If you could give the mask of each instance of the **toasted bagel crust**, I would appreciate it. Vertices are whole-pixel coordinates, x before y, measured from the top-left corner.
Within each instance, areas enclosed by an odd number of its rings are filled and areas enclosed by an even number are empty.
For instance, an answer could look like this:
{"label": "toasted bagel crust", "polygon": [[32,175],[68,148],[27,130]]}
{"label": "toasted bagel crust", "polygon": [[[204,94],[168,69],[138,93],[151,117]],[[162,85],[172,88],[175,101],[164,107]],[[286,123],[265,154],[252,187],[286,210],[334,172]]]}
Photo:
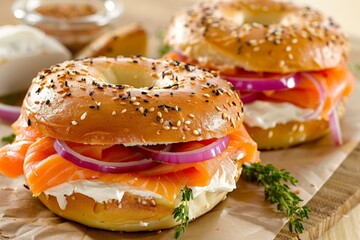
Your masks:
{"label": "toasted bagel crust", "polygon": [[225,1],[213,1],[203,2],[175,16],[170,24],[166,35],[165,42],[181,53],[194,59],[201,63],[214,65],[218,68],[232,66],[239,67],[249,71],[285,73],[304,71],[314,71],[334,67],[347,61],[349,47],[345,36],[334,21],[315,10],[305,7],[300,7],[291,3],[272,0],[229,0]]}
{"label": "toasted bagel crust", "polygon": [[302,122],[292,121],[285,124],[277,124],[275,127],[267,129],[263,129],[259,127],[252,127],[246,126],[250,135],[258,145],[259,149],[266,150],[275,149],[286,148],[300,144],[305,142],[309,142],[317,139],[323,136],[329,132],[329,122],[323,119],[321,120],[311,120]]}
{"label": "toasted bagel crust", "polygon": [[[45,206],[58,215],[67,219],[92,227],[114,231],[124,231],[128,232],[143,231],[150,231],[170,228],[179,224],[174,219],[172,215],[173,210],[179,205],[179,199],[172,205],[161,205],[160,203],[152,204],[151,198],[144,201],[139,202],[136,196],[126,193],[120,204],[115,201],[104,203],[97,203],[91,198],[81,194],[75,193],[67,197],[67,207],[63,210],[59,207],[55,197],[42,194],[39,197]],[[219,203],[226,198],[227,192],[204,192],[191,201],[189,206],[191,214],[191,221],[209,211]]]}
{"label": "toasted bagel crust", "polygon": [[221,79],[214,73],[172,60],[153,60],[140,57],[132,58],[98,58],[64,62],[44,70],[34,79],[23,104],[22,115],[33,128],[47,136],[68,141],[90,144],[113,144],[136,145],[183,142],[215,138],[219,138],[234,132],[243,122],[242,104],[237,93],[234,92],[231,84]]}

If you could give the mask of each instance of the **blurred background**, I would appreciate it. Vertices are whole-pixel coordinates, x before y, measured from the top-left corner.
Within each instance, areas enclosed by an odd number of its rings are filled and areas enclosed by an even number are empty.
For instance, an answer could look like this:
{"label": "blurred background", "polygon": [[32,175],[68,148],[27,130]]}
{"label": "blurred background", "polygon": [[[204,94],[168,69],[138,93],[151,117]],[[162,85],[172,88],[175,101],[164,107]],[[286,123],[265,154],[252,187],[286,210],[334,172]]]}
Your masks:
{"label": "blurred background", "polygon": [[[153,48],[148,49],[149,56],[156,57],[159,43],[158,33],[164,30],[174,12],[167,9],[178,9],[179,11],[195,2],[197,0],[135,0],[122,0],[124,7],[124,12],[119,21],[119,25],[123,25],[136,22],[139,23],[148,29],[151,34],[150,44]],[[360,64],[360,56],[354,55],[354,52],[359,53],[360,51],[360,15],[358,12],[360,8],[360,0],[293,0],[293,1],[312,6],[332,16],[343,28],[349,36],[353,51],[351,57],[351,61]],[[11,11],[11,6],[14,0],[1,0],[0,17],[0,26],[5,24],[18,23]]]}

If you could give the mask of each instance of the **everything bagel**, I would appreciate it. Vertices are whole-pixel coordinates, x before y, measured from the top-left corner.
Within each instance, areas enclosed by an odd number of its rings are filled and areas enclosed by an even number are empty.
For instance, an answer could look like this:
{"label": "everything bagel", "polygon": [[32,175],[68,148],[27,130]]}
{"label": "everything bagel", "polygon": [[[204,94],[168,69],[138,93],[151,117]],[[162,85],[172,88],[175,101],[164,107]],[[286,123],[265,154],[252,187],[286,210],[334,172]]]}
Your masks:
{"label": "everything bagel", "polygon": [[45,69],[35,77],[23,103],[21,116],[12,126],[17,137],[15,142],[0,149],[0,173],[10,177],[16,177],[24,173],[26,182],[34,196],[39,198],[50,210],[62,217],[93,227],[116,231],[148,231],[168,228],[181,224],[172,214],[182,203],[183,191],[192,192],[193,198],[188,204],[190,221],[206,213],[226,198],[227,194],[235,189],[244,162],[259,162],[256,143],[249,136],[242,123],[243,117],[242,103],[231,84],[219,78],[216,73],[173,60],[156,60],[139,57],[120,58],[99,58],[68,61]]}
{"label": "everything bagel", "polygon": [[[164,58],[181,60],[201,67],[220,71],[220,76],[231,82],[240,93],[246,111],[244,122],[250,134],[262,149],[270,149],[285,148],[316,139],[331,131],[336,144],[341,144],[341,136],[338,119],[344,113],[339,111],[339,106],[345,103],[353,88],[354,78],[347,66],[349,44],[344,34],[334,20],[311,8],[297,5],[289,1],[263,0],[223,0],[219,1],[204,1],[174,16],[169,26],[164,43],[173,47],[173,52],[168,53]],[[319,129],[313,132],[309,129]]]}

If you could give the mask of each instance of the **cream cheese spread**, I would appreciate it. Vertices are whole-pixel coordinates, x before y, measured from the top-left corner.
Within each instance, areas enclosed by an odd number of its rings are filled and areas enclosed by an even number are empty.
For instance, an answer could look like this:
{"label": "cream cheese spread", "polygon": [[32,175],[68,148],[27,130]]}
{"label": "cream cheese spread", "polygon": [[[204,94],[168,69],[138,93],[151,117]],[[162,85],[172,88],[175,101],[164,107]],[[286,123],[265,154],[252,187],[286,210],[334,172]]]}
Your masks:
{"label": "cream cheese spread", "polygon": [[253,102],[244,105],[244,110],[245,114],[244,121],[248,126],[253,127],[259,127],[263,129],[267,129],[272,128],[276,126],[276,124],[285,124],[291,121],[304,121],[306,120],[305,116],[313,112],[313,109],[304,109],[290,103],[279,103],[264,101],[257,100]]}
{"label": "cream cheese spread", "polygon": [[[123,184],[111,184],[96,180],[80,180],[78,181],[69,182],[50,188],[43,192],[47,195],[50,195],[56,197],[59,207],[64,210],[67,204],[66,196],[68,196],[74,193],[80,193],[89,197],[100,203],[109,201],[114,199],[120,202],[125,192],[126,192],[146,198],[162,198],[162,196],[150,191],[142,190],[137,190],[136,188]],[[192,187],[194,198],[206,191],[215,192],[219,191],[224,192],[224,191],[229,192],[233,191],[236,187],[235,177],[237,173],[237,167],[230,158],[224,160],[211,180],[209,185],[204,187]]]}

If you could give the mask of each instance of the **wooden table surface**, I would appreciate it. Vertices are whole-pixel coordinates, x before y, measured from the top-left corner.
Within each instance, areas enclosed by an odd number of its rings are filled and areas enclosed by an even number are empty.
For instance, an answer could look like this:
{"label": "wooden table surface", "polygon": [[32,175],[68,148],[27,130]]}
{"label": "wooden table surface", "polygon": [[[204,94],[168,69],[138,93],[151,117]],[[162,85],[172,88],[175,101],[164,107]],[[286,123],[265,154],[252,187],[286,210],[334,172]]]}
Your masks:
{"label": "wooden table surface", "polygon": [[[155,43],[156,39],[155,34],[164,29],[173,13],[195,1],[193,0],[168,1],[164,0],[154,0],[150,1],[142,0],[133,1],[129,0],[123,0],[125,11],[119,23],[124,24],[136,22],[140,23],[147,28],[152,35],[152,42]],[[328,221],[324,224],[333,225],[328,231],[324,232],[330,226],[323,226],[323,230],[313,235],[304,236],[304,239],[312,238],[315,236],[321,235],[318,239],[324,240],[337,239],[360,239],[360,194],[359,189],[348,190],[352,198],[351,203],[346,203],[351,210],[344,215],[336,209],[334,209],[332,216],[328,216]],[[336,177],[340,175],[355,163],[359,164],[360,158],[360,150],[359,146],[349,161],[347,159],[342,166],[338,170],[334,178],[334,175],[318,194],[314,197],[312,201],[317,201],[324,197],[320,194],[328,194],[326,188],[329,182],[331,189],[331,184],[340,184],[343,188],[343,183],[337,181]],[[0,17],[0,25],[9,24],[15,24],[19,22],[14,18],[10,9],[13,0],[1,0]],[[349,18],[347,12],[342,12],[341,8],[337,13],[344,22]],[[278,236],[277,239],[288,239],[285,227]],[[150,49],[150,56],[155,56],[156,52],[156,48]],[[360,36],[360,28],[357,27],[353,35]],[[352,29],[352,23],[345,23],[347,29]],[[311,225],[311,221],[317,221],[313,219],[307,223]],[[358,63],[360,62],[360,59],[356,59]],[[336,1],[339,3],[344,1]],[[157,44],[150,44],[153,46]],[[332,4],[335,4],[333,0]],[[360,167],[359,172],[360,175]]]}

